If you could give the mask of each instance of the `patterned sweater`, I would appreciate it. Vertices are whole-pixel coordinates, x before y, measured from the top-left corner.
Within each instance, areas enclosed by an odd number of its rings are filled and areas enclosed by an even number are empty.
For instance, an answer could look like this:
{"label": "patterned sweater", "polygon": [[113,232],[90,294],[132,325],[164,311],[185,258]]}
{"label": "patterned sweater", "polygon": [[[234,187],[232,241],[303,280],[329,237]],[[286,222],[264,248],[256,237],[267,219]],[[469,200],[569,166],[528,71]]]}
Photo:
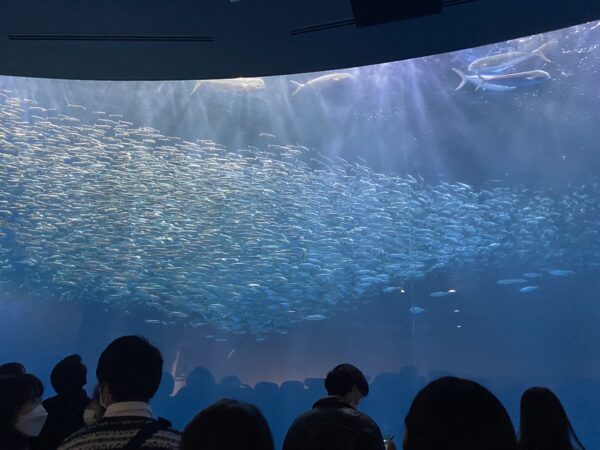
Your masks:
{"label": "patterned sweater", "polygon": [[[129,417],[105,417],[96,423],[82,428],[63,441],[58,450],[103,450],[120,449],[126,445],[141,428],[155,420],[148,418],[127,416]],[[147,440],[140,449],[147,450],[178,450],[180,442],[180,433],[172,428],[168,428],[158,431]]]}

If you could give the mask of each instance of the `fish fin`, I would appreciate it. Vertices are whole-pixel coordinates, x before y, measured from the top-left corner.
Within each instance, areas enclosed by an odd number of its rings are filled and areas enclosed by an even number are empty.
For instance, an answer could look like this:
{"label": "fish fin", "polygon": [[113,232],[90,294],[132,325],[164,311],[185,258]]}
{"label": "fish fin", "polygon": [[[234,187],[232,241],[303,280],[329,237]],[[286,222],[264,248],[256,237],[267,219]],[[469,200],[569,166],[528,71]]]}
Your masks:
{"label": "fish fin", "polygon": [[551,61],[544,53],[545,50],[550,47],[556,44],[558,42],[554,40],[543,44],[537,49],[532,52],[539,57],[544,61],[547,62],[551,62]]}
{"label": "fish fin", "polygon": [[466,84],[467,80],[465,73],[455,68],[453,68],[451,69],[461,77],[461,81],[459,85],[455,88],[455,91],[457,91],[463,87]]}
{"label": "fish fin", "polygon": [[300,83],[293,80],[290,80],[290,81],[296,88],[292,94],[291,94],[292,96],[297,94],[305,85],[305,84]]}
{"label": "fish fin", "polygon": [[203,81],[201,80],[197,80],[195,85],[192,91],[191,91],[190,95],[194,93],[203,83]]}
{"label": "fish fin", "polygon": [[478,74],[478,79],[476,83],[476,86],[475,91],[477,91],[481,89],[485,83],[486,81],[484,77],[480,74]]}

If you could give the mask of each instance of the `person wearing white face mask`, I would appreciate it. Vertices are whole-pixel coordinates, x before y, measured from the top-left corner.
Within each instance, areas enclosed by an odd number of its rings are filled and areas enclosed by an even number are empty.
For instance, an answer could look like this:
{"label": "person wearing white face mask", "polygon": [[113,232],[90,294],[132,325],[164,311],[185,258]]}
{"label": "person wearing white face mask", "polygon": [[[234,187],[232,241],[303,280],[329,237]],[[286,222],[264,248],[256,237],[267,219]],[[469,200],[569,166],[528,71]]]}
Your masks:
{"label": "person wearing white face mask", "polygon": [[0,450],[29,450],[32,446],[33,439],[38,436],[43,427],[46,420],[47,414],[40,402],[43,391],[43,385],[38,378],[30,374],[0,375]]}

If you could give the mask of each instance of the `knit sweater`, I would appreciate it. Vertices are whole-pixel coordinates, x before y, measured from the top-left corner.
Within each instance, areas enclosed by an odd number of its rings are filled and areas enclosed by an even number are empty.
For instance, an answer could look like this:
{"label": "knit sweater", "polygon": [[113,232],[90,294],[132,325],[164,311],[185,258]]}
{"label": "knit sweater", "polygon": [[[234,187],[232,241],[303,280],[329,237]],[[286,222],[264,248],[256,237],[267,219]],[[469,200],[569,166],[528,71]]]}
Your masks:
{"label": "knit sweater", "polygon": [[[154,419],[142,417],[125,416],[127,417],[106,417],[95,423],[82,428],[67,438],[60,446],[58,450],[103,450],[120,449],[125,446],[142,427],[154,421]],[[167,428],[159,431],[146,440],[141,449],[144,450],[178,450],[180,442],[180,433],[172,428]]]}

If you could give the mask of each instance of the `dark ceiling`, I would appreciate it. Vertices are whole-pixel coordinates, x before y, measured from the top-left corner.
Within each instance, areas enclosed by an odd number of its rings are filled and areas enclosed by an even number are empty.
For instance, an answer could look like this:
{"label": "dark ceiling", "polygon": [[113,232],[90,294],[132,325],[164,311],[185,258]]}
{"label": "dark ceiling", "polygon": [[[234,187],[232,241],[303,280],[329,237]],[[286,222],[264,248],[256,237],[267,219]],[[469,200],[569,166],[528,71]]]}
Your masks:
{"label": "dark ceiling", "polygon": [[600,0],[444,0],[441,14],[363,28],[354,26],[350,0],[306,0],[302,1],[268,0],[106,0],[95,2],[88,0],[1,0],[0,5],[0,74],[73,79],[104,79],[135,80],[226,78],[244,76],[262,76],[334,69],[398,60],[472,47],[569,26],[600,18]]}

